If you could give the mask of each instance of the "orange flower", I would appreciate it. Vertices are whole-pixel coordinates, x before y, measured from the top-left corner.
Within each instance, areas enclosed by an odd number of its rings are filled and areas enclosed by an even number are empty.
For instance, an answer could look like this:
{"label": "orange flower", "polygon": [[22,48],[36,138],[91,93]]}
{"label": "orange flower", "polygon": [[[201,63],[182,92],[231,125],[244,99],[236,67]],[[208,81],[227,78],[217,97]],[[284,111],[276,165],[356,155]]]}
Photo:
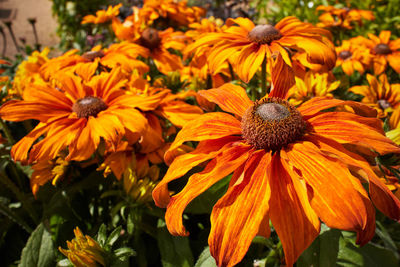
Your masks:
{"label": "orange flower", "polygon": [[341,46],[335,48],[337,56],[336,67],[341,66],[343,72],[350,76],[352,75],[356,69],[362,75],[370,65],[371,57],[368,48],[364,46],[359,45],[358,42],[356,44],[352,38],[351,40],[344,40]]}
{"label": "orange flower", "polygon": [[[270,236],[269,219],[282,242],[287,266],[292,266],[299,256],[319,234],[320,220],[330,227],[357,232],[357,243],[362,245],[371,240],[375,232],[375,211],[372,202],[386,215],[396,220],[400,220],[400,202],[378,178],[363,157],[346,149],[345,145],[350,144],[374,150],[379,153],[400,153],[400,148],[383,135],[381,120],[347,112],[321,112],[336,106],[348,105],[356,111],[373,116],[375,111],[357,102],[320,98],[314,98],[296,109],[273,90],[269,96],[252,103],[242,87],[227,84],[219,88],[201,91],[201,95],[218,104],[221,109],[234,115],[222,112],[208,113],[184,126],[165,155],[166,162],[173,161],[163,179],[153,191],[153,197],[157,206],[167,208],[165,217],[168,229],[173,235],[189,235],[182,223],[182,214],[188,203],[221,179],[233,173],[227,192],[214,206],[211,216],[211,230],[208,241],[211,253],[219,266],[232,266],[241,261],[255,235]],[[182,191],[171,197],[168,191],[168,183],[183,176],[194,167],[209,160],[202,172],[193,174]],[[186,141],[199,141],[197,148],[192,152],[177,157],[173,160],[174,150]],[[362,170],[361,182],[349,170]],[[360,182],[369,183],[369,196]]]}
{"label": "orange flower", "polygon": [[143,62],[137,59],[139,56],[147,58],[149,54],[146,48],[139,46],[139,45],[127,42],[120,42],[122,43],[112,44],[109,48],[103,49],[98,46],[94,47],[92,50],[81,55],[76,54],[77,50],[72,50],[59,57],[53,58],[48,61],[41,67],[40,71],[43,77],[48,81],[51,77],[55,76],[58,71],[69,71],[74,72],[85,80],[89,80],[99,68],[108,68],[112,69],[120,66],[123,72],[128,75],[135,71],[141,74],[149,71],[149,67]]}
{"label": "orange flower", "polygon": [[[175,54],[171,54],[168,50],[169,49],[183,50],[186,46],[185,42],[187,38],[186,38],[182,32],[175,32],[171,27],[163,31],[159,31],[153,28],[147,28],[143,30],[140,30],[140,34],[135,31],[130,35],[117,37],[129,40],[138,44],[148,53],[150,58],[152,58],[159,71],[165,74],[182,68],[181,58]],[[121,24],[119,26],[115,25],[114,31],[118,32],[118,27],[125,27]]]}
{"label": "orange flower", "polygon": [[362,19],[371,20],[375,19],[372,11],[355,9],[345,8],[336,8],[332,6],[318,6],[316,10],[325,12],[319,16],[320,23],[317,24],[318,27],[341,27],[347,29],[353,29],[353,22],[357,22],[360,25],[362,25]]}
{"label": "orange flower", "polygon": [[363,96],[362,102],[374,108],[378,111],[378,117],[382,118],[387,116],[387,114],[395,109],[400,109],[400,84],[389,84],[386,74],[382,74],[379,78],[379,83],[375,76],[367,74],[367,79],[369,83],[369,86],[364,85],[362,86],[353,86],[348,90],[352,92]]}
{"label": "orange flower", "polygon": [[[11,153],[14,159],[25,162],[29,156],[29,163],[41,160],[52,160],[64,149],[68,147],[69,153],[65,160],[74,160],[78,161],[88,159],[98,146],[102,137],[112,148],[116,145],[119,139],[127,134],[139,133],[136,138],[140,138],[140,134],[146,130],[148,122],[142,111],[153,110],[169,91],[167,89],[157,94],[147,97],[139,95],[128,95],[127,91],[123,89],[127,81],[119,68],[115,68],[109,73],[103,73],[93,77],[88,83],[83,83],[81,78],[68,73],[61,73],[56,77],[57,85],[55,89],[47,85],[31,84],[32,90],[26,91],[23,101],[9,101],[0,108],[0,115],[4,120],[17,121],[32,119],[40,121],[35,129],[13,146]],[[34,144],[40,136],[46,136],[41,140]]]}
{"label": "orange flower", "polygon": [[81,23],[81,24],[85,24],[90,23],[99,24],[107,22],[111,20],[119,15],[119,10],[122,6],[122,4],[119,4],[113,7],[111,6],[108,6],[107,10],[100,10],[96,12],[96,16],[92,15],[88,15],[84,17]]}
{"label": "orange flower", "polygon": [[[331,35],[328,31],[318,28],[308,23],[300,22],[296,17],[286,17],[274,26],[268,24],[255,26],[253,22],[246,18],[229,19],[226,24],[231,27],[220,33],[207,33],[203,35],[193,44],[188,47],[188,52],[195,51],[202,47],[208,48],[209,45],[213,45],[212,50],[208,57],[211,72],[215,73],[221,65],[229,59],[233,57],[237,60],[230,60],[238,75],[243,81],[248,82],[260,67],[265,57],[270,60],[272,55],[281,54],[286,64],[292,66],[288,48],[307,52],[308,60],[313,63],[325,64],[332,68],[335,63],[336,57],[330,41],[320,35]],[[240,26],[230,26],[236,24]]]}
{"label": "orange flower", "polygon": [[157,0],[145,0],[142,8],[139,12],[139,16],[144,20],[149,21],[150,24],[152,24],[154,20],[158,19],[159,17],[166,18],[170,20],[178,23],[179,25],[186,26],[190,23],[198,21],[201,17],[205,15],[206,11],[205,9],[196,6],[190,7],[187,6],[187,0],[180,1],[172,0],[165,0],[161,1]]}
{"label": "orange flower", "polygon": [[33,172],[30,179],[30,185],[34,196],[39,191],[39,187],[51,181],[54,186],[59,180],[63,178],[70,162],[64,160],[65,156],[66,155],[62,155],[53,160],[44,160],[38,162],[32,166]]}
{"label": "orange flower", "polygon": [[397,73],[400,73],[400,39],[390,40],[391,32],[389,31],[382,31],[378,37],[372,34],[368,34],[369,39],[366,43],[369,48],[371,53],[373,56],[373,64],[374,74],[378,75],[385,71],[388,63]]}

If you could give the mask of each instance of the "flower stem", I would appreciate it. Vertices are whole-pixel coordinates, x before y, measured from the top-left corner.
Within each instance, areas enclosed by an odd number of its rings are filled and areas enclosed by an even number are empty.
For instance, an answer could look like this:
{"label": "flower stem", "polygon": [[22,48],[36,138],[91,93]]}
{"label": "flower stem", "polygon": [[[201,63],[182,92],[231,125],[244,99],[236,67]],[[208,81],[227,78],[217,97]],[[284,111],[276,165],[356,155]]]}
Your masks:
{"label": "flower stem", "polygon": [[270,92],[267,91],[266,80],[267,73],[266,66],[267,68],[267,63],[266,56],[263,61],[261,67],[262,65],[261,76],[261,80],[262,94],[263,96]]}

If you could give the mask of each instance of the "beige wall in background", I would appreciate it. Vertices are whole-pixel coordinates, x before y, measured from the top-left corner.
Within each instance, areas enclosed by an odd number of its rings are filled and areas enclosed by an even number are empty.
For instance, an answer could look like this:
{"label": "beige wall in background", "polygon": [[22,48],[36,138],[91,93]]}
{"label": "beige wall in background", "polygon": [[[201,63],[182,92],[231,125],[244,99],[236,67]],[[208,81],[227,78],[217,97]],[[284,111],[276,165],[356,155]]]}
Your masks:
{"label": "beige wall in background", "polygon": [[[13,16],[11,19],[12,23],[12,27],[18,43],[22,45],[19,39],[20,37],[24,37],[26,39],[26,43],[33,47],[34,43],[34,36],[32,28],[27,19],[30,18],[36,18],[36,27],[39,39],[39,43],[43,46],[54,46],[58,44],[59,40],[58,36],[56,35],[57,21],[53,18],[51,9],[52,1],[48,0],[0,0],[0,9],[13,9]],[[7,41],[6,52],[6,56],[12,59],[16,53],[16,49],[13,43],[7,27],[1,22],[1,26],[6,34]],[[3,41],[0,36],[0,56],[3,49]]]}

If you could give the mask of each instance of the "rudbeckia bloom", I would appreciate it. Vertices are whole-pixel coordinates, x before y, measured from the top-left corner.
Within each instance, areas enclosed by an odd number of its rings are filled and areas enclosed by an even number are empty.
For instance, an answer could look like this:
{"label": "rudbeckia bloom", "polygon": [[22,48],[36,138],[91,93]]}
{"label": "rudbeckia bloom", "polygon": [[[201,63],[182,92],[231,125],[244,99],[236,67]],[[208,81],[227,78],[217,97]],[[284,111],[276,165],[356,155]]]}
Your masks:
{"label": "rudbeckia bloom", "polygon": [[122,4],[119,4],[115,6],[108,6],[107,10],[100,10],[96,12],[96,16],[92,15],[88,15],[84,17],[81,23],[82,24],[86,24],[90,23],[99,24],[107,22],[119,15],[119,10],[122,6]]}
{"label": "rudbeckia bloom", "polygon": [[[378,178],[364,158],[345,148],[349,144],[370,149],[382,154],[393,152],[400,153],[400,148],[383,135],[381,120],[375,118],[363,117],[351,112],[321,112],[336,106],[348,105],[355,111],[374,116],[375,111],[357,102],[320,98],[314,98],[297,108],[291,105],[273,90],[269,96],[255,102],[251,101],[241,87],[228,84],[218,88],[200,92],[205,98],[218,104],[221,109],[234,115],[223,112],[207,113],[184,126],[165,155],[167,161],[173,161],[163,179],[152,193],[157,207],[167,207],[165,218],[168,229],[174,235],[188,235],[182,220],[182,214],[188,203],[221,179],[233,173],[227,192],[214,206],[211,216],[211,228],[208,241],[211,253],[219,266],[232,266],[241,261],[256,234],[269,237],[270,232],[269,223],[270,219],[282,243],[287,266],[291,266],[318,235],[320,228],[320,220],[330,227],[357,232],[357,244],[365,244],[373,237],[375,230],[375,211],[372,202],[386,215],[396,220],[400,220],[400,202]],[[202,172],[193,174],[182,191],[171,197],[167,186],[169,182],[181,177],[194,167],[209,160]],[[197,148],[192,152],[173,158],[174,150],[186,141],[199,141]],[[361,184],[369,182],[369,195]],[[355,172],[361,176],[355,177]]]}
{"label": "rudbeckia bloom", "polygon": [[375,19],[372,11],[355,9],[345,8],[336,8],[332,6],[318,6],[316,10],[325,12],[319,16],[320,23],[317,24],[317,26],[322,27],[341,27],[347,29],[351,29],[354,27],[352,22],[356,22],[360,25],[362,25],[362,19],[369,20],[373,20]]}
{"label": "rudbeckia bloom", "polygon": [[[40,122],[30,133],[13,146],[11,153],[14,160],[25,162],[29,156],[29,163],[41,160],[52,160],[64,149],[68,147],[69,153],[65,160],[72,160],[81,161],[89,158],[97,148],[101,138],[111,147],[115,147],[120,138],[128,134],[136,133],[138,139],[148,126],[148,121],[142,112],[153,110],[170,90],[164,90],[151,96],[133,95],[128,95],[127,91],[123,89],[127,82],[119,67],[108,73],[102,73],[94,77],[85,84],[80,77],[64,72],[60,73],[56,80],[57,87],[44,86],[31,83],[30,90],[25,90],[24,101],[10,100],[0,108],[0,118],[11,121],[19,121],[34,119]],[[43,136],[45,137],[39,141],[38,139]]]}
{"label": "rudbeckia bloom", "polygon": [[[208,58],[211,71],[215,72],[224,62],[233,57],[237,60],[230,61],[239,77],[246,83],[251,79],[262,64],[265,58],[270,59],[272,55],[280,54],[288,66],[292,66],[289,54],[288,49],[292,49],[306,52],[308,61],[320,64],[326,64],[329,68],[333,68],[336,58],[333,46],[329,40],[321,35],[330,36],[328,31],[300,21],[294,17],[286,17],[279,22],[274,26],[267,24],[255,26],[253,22],[246,18],[229,19],[226,24],[231,27],[220,33],[207,33],[203,35],[193,44],[188,47],[188,53],[203,47],[213,46]],[[230,26],[236,24],[240,26]]]}
{"label": "rudbeckia bloom", "polygon": [[363,96],[362,102],[374,108],[378,111],[378,117],[382,118],[387,116],[391,112],[396,109],[400,109],[400,84],[389,84],[386,74],[379,75],[379,81],[374,75],[367,74],[367,79],[369,83],[369,86],[365,85],[359,86],[354,86],[349,89],[349,91]]}
{"label": "rudbeckia bloom", "polygon": [[370,65],[371,59],[368,48],[365,46],[360,45],[358,41],[354,41],[352,40],[344,40],[341,46],[335,48],[337,55],[336,67],[341,66],[344,73],[350,76],[357,70],[362,75]]}
{"label": "rudbeckia bloom", "polygon": [[391,32],[389,31],[383,31],[377,36],[372,34],[368,34],[369,39],[366,43],[370,49],[370,51],[373,56],[373,64],[374,74],[378,75],[385,71],[388,63],[397,73],[400,73],[400,39],[390,40]]}

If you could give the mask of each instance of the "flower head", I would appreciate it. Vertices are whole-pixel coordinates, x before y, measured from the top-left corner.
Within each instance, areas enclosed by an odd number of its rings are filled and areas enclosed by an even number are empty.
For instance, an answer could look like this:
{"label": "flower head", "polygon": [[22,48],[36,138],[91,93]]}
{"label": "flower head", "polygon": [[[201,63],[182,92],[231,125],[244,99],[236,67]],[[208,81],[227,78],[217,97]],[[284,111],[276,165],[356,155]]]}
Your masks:
{"label": "flower head", "polygon": [[54,159],[63,149],[68,148],[68,154],[65,160],[87,160],[97,148],[102,138],[110,148],[114,150],[120,138],[134,133],[137,141],[147,128],[148,122],[143,112],[154,109],[170,90],[163,90],[151,96],[135,95],[129,94],[125,88],[127,81],[119,68],[115,68],[109,73],[102,73],[91,78],[89,82],[84,82],[81,78],[73,74],[66,72],[59,73],[55,79],[56,86],[32,84],[29,90],[25,92],[23,101],[9,101],[0,108],[0,115],[4,120],[19,121],[34,119],[41,122],[29,134],[13,146],[11,153],[15,160],[25,162],[29,157],[29,162]]}
{"label": "flower head", "polygon": [[105,255],[105,251],[94,239],[87,235],[84,236],[77,226],[74,230],[75,238],[72,240],[67,242],[68,249],[64,249],[59,247],[60,252],[64,254],[74,266],[81,267],[86,267],[88,266],[93,267],[101,265],[106,267]]}
{"label": "flower head", "polygon": [[82,24],[86,24],[90,23],[99,24],[107,22],[119,15],[119,10],[122,6],[122,4],[119,4],[115,6],[108,6],[107,10],[100,10],[96,12],[96,16],[92,15],[88,15],[84,17],[81,23]]}
{"label": "flower head", "polygon": [[[210,246],[211,255],[215,258],[218,266],[233,266],[243,258],[254,236],[258,234],[268,237],[270,232],[269,219],[281,240],[287,265],[291,266],[318,235],[320,228],[320,220],[330,227],[357,232],[357,243],[365,244],[373,237],[375,230],[375,212],[373,204],[389,217],[400,220],[400,202],[379,179],[363,157],[347,149],[348,145],[370,149],[377,153],[400,153],[400,148],[383,135],[381,120],[374,118],[376,111],[356,102],[316,97],[296,108],[283,99],[284,93],[274,89],[268,97],[252,102],[241,87],[227,84],[218,88],[199,92],[209,100],[217,103],[224,112],[207,113],[184,126],[165,155],[166,162],[172,162],[164,178],[152,192],[156,205],[167,208],[165,217],[168,229],[174,235],[188,235],[182,221],[182,214],[188,203],[218,181],[233,173],[227,192],[214,206],[211,216],[211,229],[208,241]],[[168,191],[168,183],[183,176],[194,167],[208,161],[202,172],[193,174],[182,191],[171,197]],[[197,148],[192,152],[175,157],[175,149],[187,141],[199,141]],[[354,112],[321,112],[328,109],[344,105],[351,106]],[[360,170],[363,176],[357,177],[351,172]],[[361,184],[369,183],[369,195]],[[371,116],[364,117],[355,113]]]}
{"label": "flower head", "polygon": [[400,43],[400,39],[390,40],[391,35],[391,31],[381,31],[378,37],[372,34],[368,34],[369,39],[366,43],[370,50],[370,52],[373,57],[373,64],[374,74],[378,75],[385,71],[388,63],[397,73],[400,73]]}
{"label": "flower head", "polygon": [[286,17],[279,22],[274,26],[269,24],[259,25],[255,25],[253,22],[246,18],[229,19],[227,22],[228,28],[222,32],[211,33],[207,33],[199,37],[196,42],[188,47],[188,52],[192,52],[203,49],[208,49],[209,44],[213,46],[208,58],[209,65],[212,73],[216,72],[222,63],[233,57],[235,60],[229,60],[236,70],[237,74],[243,81],[248,82],[260,67],[265,57],[269,60],[273,57],[276,58],[279,53],[287,65],[292,67],[290,56],[291,50],[295,51],[304,51],[307,55],[307,60],[313,63],[326,64],[330,69],[334,66],[336,58],[332,45],[329,40],[325,37],[331,34],[327,31],[316,27],[308,23],[303,23],[294,17]]}
{"label": "flower head", "polygon": [[348,90],[352,92],[363,96],[362,102],[376,109],[380,118],[386,117],[389,113],[396,109],[400,109],[400,84],[389,84],[386,74],[382,74],[379,78],[379,81],[374,75],[367,74],[367,79],[369,83],[369,86],[365,85],[359,86],[353,86]]}

